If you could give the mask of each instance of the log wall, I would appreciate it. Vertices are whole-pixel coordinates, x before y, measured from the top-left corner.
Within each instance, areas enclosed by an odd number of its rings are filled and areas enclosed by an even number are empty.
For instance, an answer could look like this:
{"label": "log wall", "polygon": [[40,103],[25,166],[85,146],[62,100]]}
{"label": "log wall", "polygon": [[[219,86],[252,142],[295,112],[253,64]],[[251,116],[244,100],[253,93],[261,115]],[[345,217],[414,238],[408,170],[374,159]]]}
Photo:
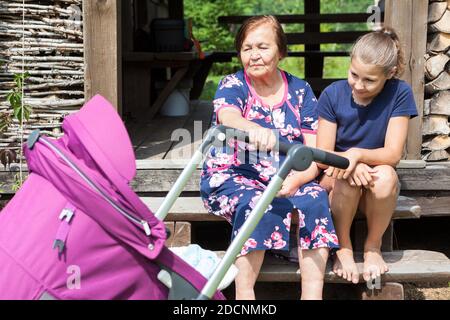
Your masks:
{"label": "log wall", "polygon": [[450,108],[450,0],[430,0],[428,14],[428,32],[427,49],[425,67],[425,75],[426,79],[425,90],[425,99],[423,117],[423,130],[422,159],[429,161],[434,161],[449,160],[450,156],[450,128],[449,124]]}

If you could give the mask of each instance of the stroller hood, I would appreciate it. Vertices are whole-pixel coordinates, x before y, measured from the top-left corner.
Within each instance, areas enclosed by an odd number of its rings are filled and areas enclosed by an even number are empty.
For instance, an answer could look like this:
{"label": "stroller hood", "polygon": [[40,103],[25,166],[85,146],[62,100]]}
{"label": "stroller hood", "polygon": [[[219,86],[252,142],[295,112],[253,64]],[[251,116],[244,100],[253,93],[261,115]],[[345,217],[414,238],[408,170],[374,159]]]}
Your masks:
{"label": "stroller hood", "polygon": [[63,129],[65,134],[69,136],[69,147],[71,142],[70,137],[76,136],[78,140],[83,142],[84,147],[86,148],[90,155],[100,168],[103,168],[106,160],[111,164],[107,166],[113,168],[115,172],[107,173],[121,176],[125,181],[129,182],[135,177],[136,171],[135,159],[132,145],[124,125],[118,114],[112,107],[109,102],[100,95],[96,95],[78,112],[66,117],[63,123]]}
{"label": "stroller hood", "polygon": [[[63,124],[65,135],[57,140],[42,136],[33,143],[23,146],[30,174],[24,184],[0,214],[0,263],[2,270],[0,274],[0,299],[38,299],[44,291],[59,299],[164,299],[169,291],[156,277],[163,266],[175,272],[199,291],[207,280],[165,247],[166,233],[164,223],[158,220],[128,185],[136,172],[135,159],[131,143],[123,123],[112,106],[102,96],[95,96],[77,113],[67,117]],[[74,265],[79,270],[81,282],[80,288],[69,287],[68,273]],[[215,297],[221,299],[222,295],[218,292]]]}

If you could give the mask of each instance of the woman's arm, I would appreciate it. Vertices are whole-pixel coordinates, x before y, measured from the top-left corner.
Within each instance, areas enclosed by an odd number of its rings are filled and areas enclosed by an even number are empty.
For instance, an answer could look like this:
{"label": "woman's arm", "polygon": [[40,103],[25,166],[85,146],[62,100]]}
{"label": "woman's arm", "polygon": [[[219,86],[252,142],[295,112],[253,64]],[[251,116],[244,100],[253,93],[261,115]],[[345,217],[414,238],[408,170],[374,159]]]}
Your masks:
{"label": "woman's arm", "polygon": [[253,122],[248,120],[243,117],[240,111],[233,108],[222,108],[218,113],[218,118],[220,123],[226,126],[245,131],[249,133],[250,144],[256,148],[263,151],[270,150],[276,145],[277,138],[271,129],[263,127]]}
{"label": "woman's arm", "polygon": [[223,108],[219,110],[217,115],[220,123],[226,126],[240,130],[247,131],[252,128],[259,128],[261,127],[257,124],[244,118],[239,110],[232,108]]}

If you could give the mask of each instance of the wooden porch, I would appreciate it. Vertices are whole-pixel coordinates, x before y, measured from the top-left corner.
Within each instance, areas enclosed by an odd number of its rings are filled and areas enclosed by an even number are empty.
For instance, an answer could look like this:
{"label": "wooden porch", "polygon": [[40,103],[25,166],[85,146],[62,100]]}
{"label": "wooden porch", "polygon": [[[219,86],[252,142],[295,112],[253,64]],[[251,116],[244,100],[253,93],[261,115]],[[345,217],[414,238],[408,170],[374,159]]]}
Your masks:
{"label": "wooden porch", "polygon": [[[104,95],[117,109],[122,116],[130,133],[137,160],[137,174],[132,183],[133,189],[150,208],[155,211],[180,174],[190,156],[200,143],[204,133],[210,126],[212,111],[211,101],[191,100],[189,115],[181,117],[164,117],[158,114],[158,110],[167,97],[198,59],[190,53],[170,53],[134,52],[130,33],[133,28],[131,22],[131,9],[125,1],[111,0],[105,1],[84,1],[85,43],[85,86],[86,100],[97,93]],[[450,261],[445,254],[431,250],[407,250],[396,245],[395,236],[396,223],[406,219],[413,220],[445,217],[450,215],[450,162],[427,164],[420,160],[422,137],[422,120],[419,116],[411,123],[405,160],[400,163],[398,171],[402,187],[393,222],[385,235],[383,246],[391,272],[383,278],[383,288],[376,297],[367,296],[364,283],[359,284],[361,298],[403,298],[403,287],[391,283],[442,281],[450,281]],[[197,243],[207,249],[223,251],[227,248],[230,231],[228,224],[218,218],[207,213],[199,197],[199,168],[171,210],[166,223],[172,234],[167,243],[168,247]],[[385,23],[401,31],[401,36],[407,45],[408,69],[404,77],[413,87],[420,115],[422,115],[424,95],[423,68],[426,39],[427,0],[386,0]],[[306,57],[307,63],[306,74],[315,88],[326,84],[322,77],[323,59],[326,55],[341,55],[345,53],[325,53],[320,51],[320,43],[311,38],[318,39],[317,29],[321,23],[314,23],[318,18],[322,21],[351,20],[356,17],[318,15],[317,0],[307,1],[308,8],[302,16],[284,17],[286,23],[302,21],[309,26],[305,29],[309,34],[298,35],[295,41],[306,42],[305,52],[292,54]],[[275,283],[300,282],[297,264],[270,256],[265,262],[259,279],[260,283]],[[1,193],[0,206],[13,197],[14,172],[0,168]],[[183,0],[169,0],[167,16],[177,18],[183,17]],[[360,219],[354,223],[353,235],[358,251],[362,247],[365,221]],[[153,81],[167,70],[170,75],[164,92],[158,96],[154,91]],[[341,282],[328,268],[326,282],[335,284]],[[233,53],[219,53],[210,62],[228,59]],[[223,17],[223,23],[240,23],[242,18]],[[138,23],[144,23],[144,18],[141,11],[138,16]],[[355,34],[347,34],[350,38],[354,40]],[[422,236],[425,243],[426,231]]]}

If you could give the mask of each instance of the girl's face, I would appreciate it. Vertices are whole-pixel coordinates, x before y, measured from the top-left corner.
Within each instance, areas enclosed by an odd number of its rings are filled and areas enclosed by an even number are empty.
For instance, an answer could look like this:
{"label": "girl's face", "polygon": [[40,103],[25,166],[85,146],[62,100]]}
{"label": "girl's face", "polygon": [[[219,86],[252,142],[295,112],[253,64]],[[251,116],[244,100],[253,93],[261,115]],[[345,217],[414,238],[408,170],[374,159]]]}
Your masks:
{"label": "girl's face", "polygon": [[387,80],[392,78],[395,73],[395,68],[393,68],[387,77],[382,67],[371,64],[365,64],[357,57],[353,57],[348,73],[348,82],[352,90],[354,98],[361,100],[369,100],[375,98],[382,90]]}
{"label": "girl's face", "polygon": [[265,76],[273,74],[277,69],[281,57],[277,45],[275,32],[270,24],[265,23],[249,31],[248,32],[242,44],[240,55],[242,64],[248,75],[252,78],[264,78]]}

